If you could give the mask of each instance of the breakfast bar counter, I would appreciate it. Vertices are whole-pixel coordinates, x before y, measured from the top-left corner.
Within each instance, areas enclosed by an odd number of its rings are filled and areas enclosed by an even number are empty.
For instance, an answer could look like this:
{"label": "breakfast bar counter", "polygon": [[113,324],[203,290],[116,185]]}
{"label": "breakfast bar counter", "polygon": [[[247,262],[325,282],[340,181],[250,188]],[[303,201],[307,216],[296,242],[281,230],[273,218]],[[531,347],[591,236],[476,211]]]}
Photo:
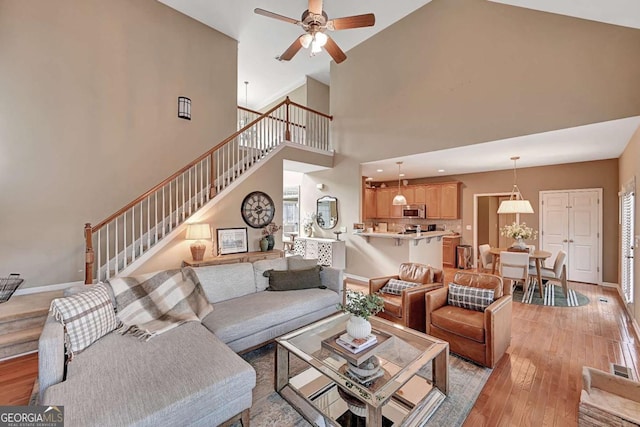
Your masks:
{"label": "breakfast bar counter", "polygon": [[426,240],[427,245],[435,237],[439,242],[443,236],[449,235],[453,234],[448,231],[430,231],[432,232],[410,233],[388,232],[364,232],[355,234],[365,238],[368,243],[370,238],[374,238],[395,239],[397,247],[398,246],[402,245],[404,241],[411,241],[416,247],[421,240]]}

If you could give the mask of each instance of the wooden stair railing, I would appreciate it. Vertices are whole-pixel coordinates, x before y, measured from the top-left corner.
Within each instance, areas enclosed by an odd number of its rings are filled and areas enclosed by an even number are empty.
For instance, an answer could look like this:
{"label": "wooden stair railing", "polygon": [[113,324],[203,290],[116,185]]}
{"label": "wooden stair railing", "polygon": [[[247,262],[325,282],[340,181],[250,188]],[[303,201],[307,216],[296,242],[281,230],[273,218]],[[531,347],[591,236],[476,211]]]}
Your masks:
{"label": "wooden stair railing", "polygon": [[94,279],[103,280],[117,274],[141,256],[211,199],[231,184],[282,142],[286,141],[325,151],[330,151],[329,124],[333,117],[293,102],[288,98],[264,113],[238,106],[239,130],[96,225],[85,223],[85,284],[93,283]]}

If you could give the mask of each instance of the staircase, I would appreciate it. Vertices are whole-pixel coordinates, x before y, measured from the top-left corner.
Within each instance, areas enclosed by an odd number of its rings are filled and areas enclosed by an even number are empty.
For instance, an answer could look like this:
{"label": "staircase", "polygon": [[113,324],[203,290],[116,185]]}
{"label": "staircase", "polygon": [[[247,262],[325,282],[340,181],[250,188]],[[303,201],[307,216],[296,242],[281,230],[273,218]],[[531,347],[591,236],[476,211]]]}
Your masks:
{"label": "staircase", "polygon": [[38,350],[38,340],[47,316],[51,300],[62,295],[61,291],[14,296],[8,301],[0,305],[0,360],[13,357],[22,354]]}
{"label": "staircase", "polygon": [[124,271],[167,237],[190,217],[216,197],[222,197],[230,185],[255,167],[283,142],[291,143],[330,153],[329,126],[332,117],[293,102],[287,98],[264,114],[241,107],[238,108],[238,130],[233,134],[163,181],[96,225],[85,224],[85,284],[105,280]]}

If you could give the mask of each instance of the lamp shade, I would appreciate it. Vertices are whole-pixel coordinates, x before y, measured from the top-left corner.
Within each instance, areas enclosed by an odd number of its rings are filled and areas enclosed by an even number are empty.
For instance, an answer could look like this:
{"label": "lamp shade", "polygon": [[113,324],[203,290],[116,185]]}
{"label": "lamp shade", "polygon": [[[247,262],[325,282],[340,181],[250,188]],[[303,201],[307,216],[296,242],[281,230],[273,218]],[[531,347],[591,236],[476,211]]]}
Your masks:
{"label": "lamp shade", "polygon": [[397,194],[394,198],[392,202],[392,205],[407,205],[407,201],[405,196],[401,194]]}
{"label": "lamp shade", "polygon": [[201,224],[189,224],[187,228],[186,239],[189,240],[206,240],[211,239],[211,230],[209,224],[199,223]]}
{"label": "lamp shade", "polygon": [[532,206],[528,200],[505,200],[501,202],[501,203],[497,212],[498,214],[527,213],[534,213]]}

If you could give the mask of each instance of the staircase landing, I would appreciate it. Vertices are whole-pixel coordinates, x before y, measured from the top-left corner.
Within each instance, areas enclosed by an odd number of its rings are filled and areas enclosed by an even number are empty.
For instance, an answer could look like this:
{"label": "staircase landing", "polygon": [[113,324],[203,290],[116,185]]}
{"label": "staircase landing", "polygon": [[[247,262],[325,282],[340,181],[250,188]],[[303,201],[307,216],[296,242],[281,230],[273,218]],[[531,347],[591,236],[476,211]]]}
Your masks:
{"label": "staircase landing", "polygon": [[25,295],[13,296],[10,300],[0,305],[0,360],[14,357],[37,350],[39,337],[46,319],[51,301],[55,298],[62,296],[62,291],[54,291]]}

